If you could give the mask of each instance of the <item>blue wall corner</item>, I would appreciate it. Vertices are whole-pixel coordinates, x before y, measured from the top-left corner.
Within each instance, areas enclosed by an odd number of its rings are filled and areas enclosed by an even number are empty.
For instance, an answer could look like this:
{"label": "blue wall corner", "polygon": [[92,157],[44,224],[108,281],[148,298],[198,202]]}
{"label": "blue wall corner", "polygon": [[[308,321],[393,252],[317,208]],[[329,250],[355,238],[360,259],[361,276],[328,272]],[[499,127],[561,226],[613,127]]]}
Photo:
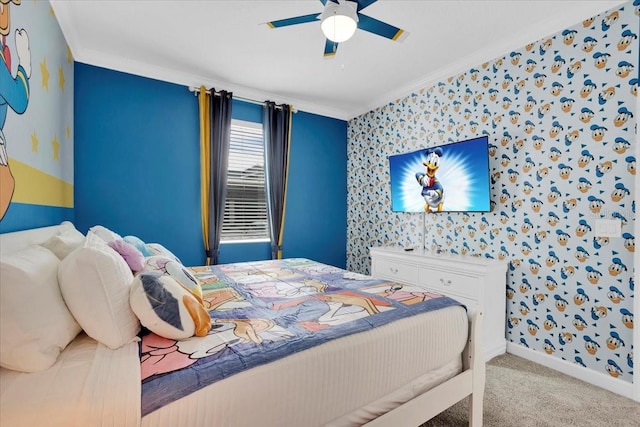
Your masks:
{"label": "blue wall corner", "polygon": [[299,112],[293,115],[289,176],[284,234],[283,257],[305,257],[343,268],[346,264],[347,171],[347,122],[304,112]]}

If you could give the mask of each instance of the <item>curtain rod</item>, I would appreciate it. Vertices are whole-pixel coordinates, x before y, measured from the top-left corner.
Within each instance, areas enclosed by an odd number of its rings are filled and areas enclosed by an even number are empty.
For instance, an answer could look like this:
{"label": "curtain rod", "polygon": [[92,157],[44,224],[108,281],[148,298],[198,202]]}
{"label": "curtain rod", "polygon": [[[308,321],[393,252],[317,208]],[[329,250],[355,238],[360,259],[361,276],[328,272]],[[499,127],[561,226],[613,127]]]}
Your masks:
{"label": "curtain rod", "polygon": [[[243,97],[233,96],[233,99],[235,99],[246,102],[259,105],[265,105],[267,101],[260,101]],[[192,86],[188,88],[189,90],[190,91],[194,93],[194,96],[197,96],[199,94],[200,88],[192,87]],[[291,106],[291,109],[292,113],[297,113],[297,110]],[[210,94],[211,94],[211,90],[207,88],[206,92]],[[276,105],[276,109],[282,109],[282,107],[278,105]],[[215,92],[214,95],[219,95],[219,92]]]}

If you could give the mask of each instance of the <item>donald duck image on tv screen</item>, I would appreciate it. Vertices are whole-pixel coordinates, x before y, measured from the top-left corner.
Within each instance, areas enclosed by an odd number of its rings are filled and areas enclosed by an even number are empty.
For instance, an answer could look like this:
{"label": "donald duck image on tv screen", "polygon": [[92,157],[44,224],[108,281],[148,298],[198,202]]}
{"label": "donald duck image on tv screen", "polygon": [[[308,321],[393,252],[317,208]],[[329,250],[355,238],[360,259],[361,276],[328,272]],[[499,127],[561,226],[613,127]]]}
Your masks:
{"label": "donald duck image on tv screen", "polygon": [[440,164],[440,159],[443,154],[442,148],[437,147],[435,148],[426,150],[426,154],[427,160],[422,162],[426,169],[424,173],[420,172],[416,173],[416,179],[422,187],[422,191],[421,194],[425,201],[424,209],[426,213],[434,210],[438,212],[442,211],[444,196],[444,189],[436,176],[436,173]]}
{"label": "donald duck image on tv screen", "polygon": [[389,156],[392,208],[396,212],[490,212],[490,194],[488,136],[482,136],[477,138],[419,150],[402,154]]}

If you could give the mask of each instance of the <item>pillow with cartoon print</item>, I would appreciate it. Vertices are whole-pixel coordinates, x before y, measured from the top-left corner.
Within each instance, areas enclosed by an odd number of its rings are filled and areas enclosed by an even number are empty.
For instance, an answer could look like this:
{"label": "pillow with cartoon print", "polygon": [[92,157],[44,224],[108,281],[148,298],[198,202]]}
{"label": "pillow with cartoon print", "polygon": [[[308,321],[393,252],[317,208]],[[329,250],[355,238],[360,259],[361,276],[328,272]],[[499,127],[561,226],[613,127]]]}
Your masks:
{"label": "pillow with cartoon print", "polygon": [[211,328],[210,316],[199,300],[190,292],[171,276],[156,271],[141,273],[135,277],[130,289],[130,304],[133,311],[140,320],[142,325],[159,336],[171,339],[185,339],[195,335],[199,337],[206,336]]}
{"label": "pillow with cartoon print", "polygon": [[142,272],[158,272],[162,274],[167,274],[171,276],[181,284],[181,285],[192,293],[200,303],[203,303],[203,295],[200,283],[197,280],[190,271],[177,261],[164,255],[157,255],[155,256],[147,257],[145,260],[145,264],[141,271]]}
{"label": "pillow with cartoon print", "polygon": [[177,256],[172,253],[172,252],[162,245],[158,243],[146,243],[146,249],[153,254],[152,255],[159,256],[157,255],[168,257],[176,261],[181,262]]}
{"label": "pillow with cartoon print", "polygon": [[151,272],[155,271],[160,272],[163,274],[167,274],[166,267],[167,262],[175,261],[173,259],[163,255],[154,255],[145,258],[145,264],[140,272]]}
{"label": "pillow with cartoon print", "polygon": [[169,261],[165,266],[166,272],[177,281],[192,294],[196,297],[201,304],[203,304],[203,295],[201,285],[190,271],[186,269],[183,265],[176,261]]}

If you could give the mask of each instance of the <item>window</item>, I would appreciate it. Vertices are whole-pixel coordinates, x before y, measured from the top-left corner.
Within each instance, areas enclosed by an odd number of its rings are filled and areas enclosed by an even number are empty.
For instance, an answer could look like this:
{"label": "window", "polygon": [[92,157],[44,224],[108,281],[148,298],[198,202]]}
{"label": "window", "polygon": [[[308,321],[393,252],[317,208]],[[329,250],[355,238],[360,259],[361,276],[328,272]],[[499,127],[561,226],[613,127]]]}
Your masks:
{"label": "window", "polygon": [[227,184],[227,192],[221,237],[222,242],[269,240],[269,232],[267,218],[267,210],[264,165],[264,148],[262,124],[232,119],[229,154]]}

